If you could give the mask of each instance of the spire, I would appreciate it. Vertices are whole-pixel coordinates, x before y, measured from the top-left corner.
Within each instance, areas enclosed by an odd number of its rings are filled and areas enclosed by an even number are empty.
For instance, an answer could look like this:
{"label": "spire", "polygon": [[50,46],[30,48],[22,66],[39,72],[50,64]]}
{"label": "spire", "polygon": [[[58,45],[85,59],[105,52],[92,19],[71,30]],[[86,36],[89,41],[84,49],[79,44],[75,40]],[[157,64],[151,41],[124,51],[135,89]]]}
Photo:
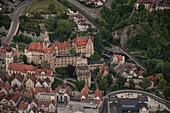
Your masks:
{"label": "spire", "polygon": [[44,41],[45,43],[49,43],[49,36],[47,31],[45,32]]}

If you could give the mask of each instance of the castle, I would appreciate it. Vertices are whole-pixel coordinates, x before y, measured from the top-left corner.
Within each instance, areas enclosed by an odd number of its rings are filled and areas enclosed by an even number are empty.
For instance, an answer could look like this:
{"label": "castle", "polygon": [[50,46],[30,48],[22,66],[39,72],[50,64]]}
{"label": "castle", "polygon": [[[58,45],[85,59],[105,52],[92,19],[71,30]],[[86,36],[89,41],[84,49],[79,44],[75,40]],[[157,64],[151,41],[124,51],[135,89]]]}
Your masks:
{"label": "castle", "polygon": [[[77,37],[72,40],[69,40],[62,43],[50,43],[48,34],[46,31],[43,43],[37,42],[32,42],[29,46],[25,48],[25,54],[27,57],[27,62],[30,63],[33,61],[36,65],[40,64],[43,61],[48,61],[49,64],[51,69],[55,70],[56,67],[67,67],[69,63],[70,64],[74,66],[77,60],[81,59],[82,56],[90,57],[94,52],[93,39],[93,37]],[[70,51],[71,49],[75,49],[75,54],[71,54]]]}

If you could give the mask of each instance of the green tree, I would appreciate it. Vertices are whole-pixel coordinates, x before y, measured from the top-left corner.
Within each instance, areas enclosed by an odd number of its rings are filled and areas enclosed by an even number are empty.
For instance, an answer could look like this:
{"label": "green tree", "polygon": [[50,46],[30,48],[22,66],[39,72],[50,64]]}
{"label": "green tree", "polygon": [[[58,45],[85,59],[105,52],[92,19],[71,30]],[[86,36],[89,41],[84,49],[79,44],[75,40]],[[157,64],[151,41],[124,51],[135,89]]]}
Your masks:
{"label": "green tree", "polygon": [[70,64],[69,64],[66,69],[67,73],[69,76],[70,77],[72,77],[74,72],[75,72],[75,67],[74,67]]}
{"label": "green tree", "polygon": [[127,6],[128,5],[133,5],[133,0],[128,0]]}
{"label": "green tree", "polygon": [[166,99],[170,99],[170,86],[167,86],[163,88],[163,93],[166,98]]}
{"label": "green tree", "polygon": [[91,55],[89,59],[88,57],[88,61],[99,61],[101,57],[100,56],[96,51],[93,52],[95,53]]}
{"label": "green tree", "polygon": [[55,8],[55,5],[53,4],[49,4],[48,8],[51,13],[53,13]]}
{"label": "green tree", "polygon": [[27,57],[28,56],[24,55],[23,54],[22,59],[25,65],[27,62]]}
{"label": "green tree", "polygon": [[57,20],[55,20],[55,18],[50,16],[49,18],[45,20],[45,25],[44,23],[45,28],[49,31],[53,31],[57,26]]}
{"label": "green tree", "polygon": [[120,88],[122,88],[124,85],[126,81],[126,78],[122,76],[121,77],[119,74],[117,83]]}
{"label": "green tree", "polygon": [[143,78],[141,83],[141,87],[145,90],[149,87],[151,86],[151,82],[150,79],[146,78]]}
{"label": "green tree", "polygon": [[101,79],[101,72],[99,72],[101,71],[97,72],[97,81],[99,82]]}
{"label": "green tree", "polygon": [[138,11],[141,11],[145,9],[145,7],[141,2],[138,7]]}
{"label": "green tree", "polygon": [[133,79],[131,78],[130,77],[129,84],[130,88],[133,89],[135,88],[135,84]]}
{"label": "green tree", "polygon": [[162,89],[166,86],[167,82],[163,77],[159,82],[159,84],[158,84],[161,89],[162,87]]}
{"label": "green tree", "polygon": [[101,79],[98,84],[100,90],[102,90],[106,91],[108,87],[108,82],[106,78],[102,79]]}
{"label": "green tree", "polygon": [[109,87],[113,82],[113,79],[111,75],[109,73],[108,75],[103,78],[106,78],[108,82]]}
{"label": "green tree", "polygon": [[41,63],[41,67],[44,68],[49,68],[50,66],[48,63],[48,61],[42,61]]}
{"label": "green tree", "polygon": [[58,67],[60,68],[55,68],[55,71],[60,74],[64,76],[65,76],[67,72],[65,67]]}
{"label": "green tree", "polygon": [[31,60],[31,65],[35,66],[34,62],[32,61]]}
{"label": "green tree", "polygon": [[162,73],[158,73],[160,74],[156,74],[155,80],[155,84],[159,84],[160,80],[163,79],[164,79],[164,77]]}
{"label": "green tree", "polygon": [[76,48],[74,47],[70,49],[69,53],[71,54],[75,54],[76,52]]}
{"label": "green tree", "polygon": [[85,85],[85,81],[83,80],[78,81],[77,79],[76,84],[76,85],[79,91],[81,91],[81,88],[82,90]]}

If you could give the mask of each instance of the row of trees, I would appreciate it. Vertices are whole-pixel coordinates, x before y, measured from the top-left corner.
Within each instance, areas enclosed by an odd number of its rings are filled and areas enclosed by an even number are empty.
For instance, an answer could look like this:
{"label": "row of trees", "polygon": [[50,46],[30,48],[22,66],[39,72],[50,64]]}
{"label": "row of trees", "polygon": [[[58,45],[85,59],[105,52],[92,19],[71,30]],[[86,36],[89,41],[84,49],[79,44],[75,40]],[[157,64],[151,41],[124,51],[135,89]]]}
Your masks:
{"label": "row of trees", "polygon": [[21,34],[17,35],[16,34],[13,38],[14,42],[22,43],[29,44],[32,42],[32,38],[28,36]]}
{"label": "row of trees", "polygon": [[3,15],[1,12],[0,15],[0,27],[4,26],[6,30],[8,30],[10,26],[11,20],[9,16],[7,15]]}

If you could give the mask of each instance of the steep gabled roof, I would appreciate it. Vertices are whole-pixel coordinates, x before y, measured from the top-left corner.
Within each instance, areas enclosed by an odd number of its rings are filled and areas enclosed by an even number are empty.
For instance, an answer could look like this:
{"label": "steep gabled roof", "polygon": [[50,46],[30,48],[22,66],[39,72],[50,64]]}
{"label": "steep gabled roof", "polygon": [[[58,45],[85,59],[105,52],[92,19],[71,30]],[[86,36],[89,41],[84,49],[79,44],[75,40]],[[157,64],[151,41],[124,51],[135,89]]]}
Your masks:
{"label": "steep gabled roof", "polygon": [[16,77],[15,77],[21,84],[24,79],[24,76],[23,76],[20,74],[16,74]]}
{"label": "steep gabled roof", "polygon": [[94,92],[96,95],[96,97],[99,97],[101,101],[103,100],[102,93],[98,88],[97,88],[95,92]]}
{"label": "steep gabled roof", "polygon": [[21,95],[19,92],[15,92],[11,99],[12,100],[16,103],[19,99]]}
{"label": "steep gabled roof", "polygon": [[30,65],[23,64],[15,63],[10,63],[8,67],[8,71],[9,70],[19,71],[23,73],[27,73],[27,71],[35,71],[36,69],[34,66]]}
{"label": "steep gabled roof", "polygon": [[35,75],[42,75],[43,71],[45,75],[43,76],[51,76],[52,75],[52,71],[49,69],[38,69],[35,71]]}
{"label": "steep gabled roof", "polygon": [[26,103],[20,103],[18,108],[21,109],[27,109],[29,104],[27,103],[29,102],[24,102]]}
{"label": "steep gabled roof", "polygon": [[30,80],[35,84],[36,80],[36,78],[33,74],[30,76]]}
{"label": "steep gabled roof", "polygon": [[79,98],[81,99],[83,96],[87,99],[87,98],[89,94],[88,92],[90,91],[90,90],[86,84],[85,86],[81,91]]}

